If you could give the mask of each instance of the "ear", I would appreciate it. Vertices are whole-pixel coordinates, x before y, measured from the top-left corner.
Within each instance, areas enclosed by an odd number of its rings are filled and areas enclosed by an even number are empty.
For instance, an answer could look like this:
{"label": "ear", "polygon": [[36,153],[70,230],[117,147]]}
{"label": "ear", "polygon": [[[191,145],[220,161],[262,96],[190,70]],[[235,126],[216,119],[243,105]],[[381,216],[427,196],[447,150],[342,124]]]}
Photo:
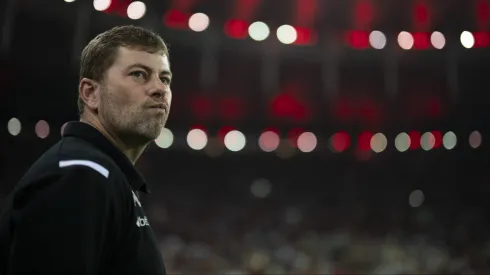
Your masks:
{"label": "ear", "polygon": [[80,97],[85,104],[85,108],[88,108],[95,111],[98,109],[99,103],[99,98],[100,98],[98,94],[100,89],[100,85],[95,81],[87,78],[82,78],[79,84],[79,93]]}

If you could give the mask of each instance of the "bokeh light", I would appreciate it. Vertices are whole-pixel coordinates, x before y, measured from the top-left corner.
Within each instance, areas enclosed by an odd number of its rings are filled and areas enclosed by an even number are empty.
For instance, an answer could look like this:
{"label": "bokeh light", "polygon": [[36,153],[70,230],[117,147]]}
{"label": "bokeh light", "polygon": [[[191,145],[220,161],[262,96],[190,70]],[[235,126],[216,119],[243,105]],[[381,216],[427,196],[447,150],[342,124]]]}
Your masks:
{"label": "bokeh light", "polygon": [[159,136],[155,141],[155,144],[159,147],[164,149],[168,148],[172,145],[174,140],[174,136],[171,130],[166,128],[163,128]]}
{"label": "bokeh light", "polygon": [[270,30],[268,26],[263,22],[257,21],[259,22],[255,22],[250,25],[248,31],[249,31],[249,35],[253,40],[258,41],[262,41],[266,39],[267,39],[270,34]]}
{"label": "bokeh light", "polygon": [[49,136],[50,130],[49,124],[44,120],[41,120],[37,122],[35,126],[35,132],[38,137],[42,139],[44,139]]}
{"label": "bokeh light", "polygon": [[241,150],[245,147],[246,141],[245,135],[241,132],[236,130],[232,130],[226,134],[224,139],[224,143],[227,149],[233,152],[237,152]]}
{"label": "bokeh light", "polygon": [[403,133],[398,134],[395,139],[395,145],[396,149],[400,152],[406,152],[410,147],[411,141],[410,136],[406,133],[403,132]]}
{"label": "bokeh light", "polygon": [[411,50],[414,44],[414,40],[413,36],[409,32],[403,31],[399,33],[398,38],[398,43],[401,48],[405,50]]}
{"label": "bokeh light", "polygon": [[8,131],[11,135],[16,136],[21,132],[21,123],[19,119],[15,118],[11,118],[8,122],[7,127]]}
{"label": "bokeh light", "polygon": [[472,33],[467,31],[463,31],[460,37],[461,43],[465,48],[469,49],[473,47],[475,43],[475,39]]}
{"label": "bokeh light", "polygon": [[194,129],[190,130],[187,136],[187,142],[190,148],[196,150],[201,150],[207,145],[208,139],[207,135],[203,130],[199,129]]}
{"label": "bokeh light", "polygon": [[451,131],[445,134],[443,138],[443,144],[446,149],[450,150],[454,148],[456,148],[455,147],[457,143],[457,137],[455,133]]}
{"label": "bokeh light", "polygon": [[369,41],[371,45],[374,49],[382,49],[386,46],[387,42],[387,40],[385,34],[380,31],[374,31],[370,33],[369,37]]}
{"label": "bokeh light", "polygon": [[305,153],[307,153],[311,152],[316,148],[317,144],[317,139],[315,135],[313,133],[309,132],[303,132],[298,138],[297,145],[299,150]]}
{"label": "bokeh light", "polygon": [[138,20],[142,18],[146,13],[146,6],[143,2],[139,1],[134,1],[128,6],[127,11],[128,18],[132,19],[133,20]]}
{"label": "bokeh light", "polygon": [[470,134],[469,139],[469,143],[471,147],[475,149],[481,146],[482,140],[482,136],[479,131],[474,131]]}
{"label": "bokeh light", "polygon": [[377,133],[371,137],[370,144],[372,150],[376,153],[380,153],[384,151],[386,149],[387,145],[387,139],[385,135],[381,133]]}
{"label": "bokeh light", "polygon": [[189,28],[194,31],[197,32],[201,32],[207,29],[210,23],[210,19],[209,18],[206,14],[202,13],[194,13],[189,19]]}
{"label": "bokeh light", "polygon": [[297,33],[293,26],[287,25],[281,25],[277,30],[277,37],[280,42],[284,44],[291,44],[295,42],[297,38]]}
{"label": "bokeh light", "polygon": [[98,11],[104,11],[108,9],[111,5],[111,0],[94,0],[93,3],[94,9]]}

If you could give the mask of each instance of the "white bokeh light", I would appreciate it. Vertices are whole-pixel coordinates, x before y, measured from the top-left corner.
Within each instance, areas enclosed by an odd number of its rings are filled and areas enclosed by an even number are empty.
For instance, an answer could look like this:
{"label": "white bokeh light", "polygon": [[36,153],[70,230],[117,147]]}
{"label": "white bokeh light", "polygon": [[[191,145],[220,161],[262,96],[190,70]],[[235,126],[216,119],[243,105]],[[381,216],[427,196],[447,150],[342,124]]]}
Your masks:
{"label": "white bokeh light", "polygon": [[316,135],[310,132],[304,132],[298,137],[297,144],[299,150],[305,153],[307,153],[311,152],[316,148],[317,144],[317,140]]}
{"label": "white bokeh light", "polygon": [[94,0],[93,3],[94,9],[98,11],[103,11],[109,8],[111,4],[112,1],[110,0]]}
{"label": "white bokeh light", "polygon": [[194,31],[197,32],[201,32],[207,29],[210,23],[210,19],[209,18],[206,14],[202,13],[194,13],[189,19],[189,28]]}
{"label": "white bokeh light", "polygon": [[75,1],[76,0],[63,0],[67,3],[71,3]]}
{"label": "white bokeh light", "polygon": [[193,129],[188,133],[187,138],[187,142],[190,148],[196,150],[201,150],[207,145],[208,139],[207,135],[203,130],[199,129]]}
{"label": "white bokeh light", "polygon": [[241,132],[236,130],[232,130],[226,134],[224,139],[224,143],[227,149],[233,152],[236,152],[241,150],[245,147],[246,141],[245,135]]}
{"label": "white bokeh light", "polygon": [[434,148],[436,139],[435,140],[435,136],[430,132],[427,132],[422,135],[420,140],[421,144],[421,148],[426,151],[432,150]]}
{"label": "white bokeh light", "polygon": [[174,136],[170,129],[164,128],[163,128],[159,136],[155,141],[156,145],[159,147],[164,149],[168,148],[172,145],[174,140]]}
{"label": "white bokeh light", "polygon": [[21,132],[21,123],[19,119],[15,118],[11,118],[8,122],[7,127],[8,131],[11,135],[16,136]]}
{"label": "white bokeh light", "polygon": [[434,48],[438,49],[442,49],[445,47],[446,41],[445,36],[440,32],[436,32],[433,32],[431,36],[431,42]]}
{"label": "white bokeh light", "polygon": [[455,133],[451,131],[449,132],[447,132],[443,137],[443,144],[446,149],[450,150],[454,148],[456,148],[455,147],[457,143],[457,137]]}
{"label": "white bokeh light", "polygon": [[460,38],[462,44],[465,48],[469,49],[473,47],[475,43],[475,39],[472,33],[468,31],[463,31]]}
{"label": "white bokeh light", "polygon": [[387,139],[385,135],[381,133],[377,133],[371,137],[370,144],[372,151],[374,151],[376,153],[380,153],[384,151],[387,147]]}
{"label": "white bokeh light", "polygon": [[395,139],[395,145],[396,149],[400,152],[404,152],[408,150],[410,148],[411,142],[410,136],[406,133],[399,133]]}
{"label": "white bokeh light", "polygon": [[295,42],[297,38],[297,33],[295,28],[289,25],[281,25],[277,30],[277,37],[280,42],[284,44],[291,44]]}
{"label": "white bokeh light", "polygon": [[369,36],[369,40],[371,45],[374,49],[382,49],[386,46],[387,40],[385,34],[380,31],[372,31]]}
{"label": "white bokeh light", "polygon": [[413,47],[414,43],[414,39],[412,35],[409,32],[403,31],[398,35],[398,43],[401,48],[405,50],[409,50]]}
{"label": "white bokeh light", "polygon": [[128,18],[132,19],[133,20],[138,20],[140,19],[145,15],[146,11],[146,6],[143,2],[139,1],[134,1],[128,6],[127,11]]}
{"label": "white bokeh light", "polygon": [[253,40],[258,41],[262,41],[266,39],[270,35],[270,31],[268,26],[263,22],[257,21],[259,22],[255,22],[250,25],[248,31],[249,31],[249,35]]}

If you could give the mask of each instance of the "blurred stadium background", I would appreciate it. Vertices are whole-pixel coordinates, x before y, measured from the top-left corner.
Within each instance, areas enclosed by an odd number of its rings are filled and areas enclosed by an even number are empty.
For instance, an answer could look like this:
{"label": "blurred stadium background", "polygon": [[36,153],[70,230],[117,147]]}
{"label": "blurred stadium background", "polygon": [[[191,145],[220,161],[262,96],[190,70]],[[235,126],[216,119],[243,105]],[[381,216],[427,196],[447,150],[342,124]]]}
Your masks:
{"label": "blurred stadium background", "polygon": [[33,161],[47,148],[58,140],[64,123],[77,119],[78,60],[82,47],[95,35],[115,25],[134,24],[148,27],[160,33],[171,46],[174,99],[169,123],[159,139],[150,146],[138,165],[150,184],[153,194],[143,199],[151,222],[159,238],[169,274],[355,274],[490,274],[490,254],[488,205],[489,183],[488,131],[490,56],[490,0],[141,0],[6,0],[0,3],[1,41],[0,81],[2,95],[0,113],[0,200],[4,198]]}

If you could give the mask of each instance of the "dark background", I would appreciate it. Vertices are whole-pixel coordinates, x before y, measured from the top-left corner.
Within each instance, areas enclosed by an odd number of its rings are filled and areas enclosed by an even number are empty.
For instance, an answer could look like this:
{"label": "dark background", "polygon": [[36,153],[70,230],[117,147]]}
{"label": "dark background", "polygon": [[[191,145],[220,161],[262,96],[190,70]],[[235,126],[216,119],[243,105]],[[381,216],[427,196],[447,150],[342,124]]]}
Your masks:
{"label": "dark background", "polygon": [[[477,41],[482,46],[466,50],[459,41],[462,31],[481,32],[489,36],[490,2],[475,0],[342,1],[338,0],[219,0],[167,1],[145,0],[147,12],[141,20],[129,20],[124,12],[131,1],[114,0],[107,11],[94,11],[92,1],[32,0],[5,0],[1,2],[0,123],[0,202],[35,160],[50,146],[59,140],[61,127],[66,121],[77,120],[78,57],[83,46],[98,33],[119,24],[135,24],[152,28],[170,44],[172,69],[174,75],[172,112],[167,127],[174,133],[174,144],[165,150],[152,143],[137,165],[149,182],[153,195],[142,198],[151,223],[162,243],[162,251],[169,273],[342,274],[362,272],[372,274],[444,273],[449,274],[485,274],[490,272],[489,218],[487,214],[489,187],[488,127],[490,43]],[[247,22],[262,21],[269,25],[272,34],[263,42],[233,38],[223,30],[227,20],[234,18]],[[446,36],[446,45],[441,51],[433,48],[402,50],[396,41],[399,31],[430,33],[438,30]],[[173,26],[161,18],[172,9],[185,14],[205,12],[212,21],[203,33]],[[318,40],[310,45],[282,45],[274,32],[282,24],[309,28],[317,33]],[[345,42],[344,34],[351,30],[362,31],[380,30],[387,36],[387,45],[382,51]],[[412,148],[403,153],[398,151],[394,142],[399,132],[435,133],[435,149],[423,150],[418,139],[412,139]],[[244,150],[232,153],[223,146],[223,135],[232,128],[240,131],[248,138]],[[186,134],[195,127],[203,129],[213,143],[202,150],[193,150],[187,144]],[[263,152],[257,144],[264,129],[275,129],[281,137],[281,145],[273,152]],[[313,152],[305,153],[297,148],[297,133],[310,131],[317,136],[318,145]],[[350,146],[341,153],[332,151],[332,135],[341,131],[349,134]],[[373,133],[383,133],[387,139],[387,149],[378,154],[371,150],[369,141]],[[40,139],[34,127],[41,119],[49,123],[49,136]],[[442,138],[449,130],[457,135],[455,149],[446,149]],[[16,117],[23,127],[18,135],[11,135],[6,124]],[[479,132],[483,140],[479,146],[470,146],[469,137],[474,130]]]}

